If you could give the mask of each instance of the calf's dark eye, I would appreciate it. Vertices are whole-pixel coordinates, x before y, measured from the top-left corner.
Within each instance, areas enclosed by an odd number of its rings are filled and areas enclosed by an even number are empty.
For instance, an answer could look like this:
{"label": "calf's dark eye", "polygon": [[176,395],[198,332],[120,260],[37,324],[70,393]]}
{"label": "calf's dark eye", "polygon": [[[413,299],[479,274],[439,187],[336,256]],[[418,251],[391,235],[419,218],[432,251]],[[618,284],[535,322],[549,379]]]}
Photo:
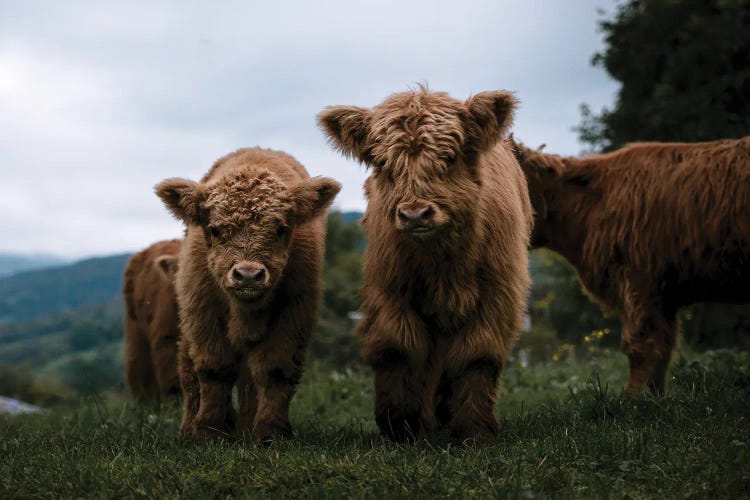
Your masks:
{"label": "calf's dark eye", "polygon": [[209,230],[212,237],[217,238],[219,237],[221,233],[220,230],[216,227],[211,227]]}

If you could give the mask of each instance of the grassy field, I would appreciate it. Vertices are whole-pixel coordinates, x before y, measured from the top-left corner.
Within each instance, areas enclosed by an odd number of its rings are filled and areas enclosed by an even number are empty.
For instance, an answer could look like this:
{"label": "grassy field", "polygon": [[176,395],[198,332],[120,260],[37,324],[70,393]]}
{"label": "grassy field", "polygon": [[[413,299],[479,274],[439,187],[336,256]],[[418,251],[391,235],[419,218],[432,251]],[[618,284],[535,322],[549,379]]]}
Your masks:
{"label": "grassy field", "polygon": [[174,438],[180,415],[179,408],[138,408],[112,395],[106,401],[84,400],[77,409],[59,410],[43,415],[0,417],[0,497],[232,497],[283,496],[344,497],[551,497],[746,497],[750,495],[750,360],[748,352],[716,351],[682,358],[675,366],[668,397],[629,399],[620,394],[626,371],[622,354],[602,352],[590,360],[572,364],[559,362],[528,367],[510,366],[505,373],[504,395],[498,409],[502,430],[495,444],[481,447],[451,445],[438,439],[401,446],[380,439],[373,422],[371,376],[364,369],[339,372],[312,365],[293,403],[293,421],[298,439],[265,447],[248,442],[180,443]]}

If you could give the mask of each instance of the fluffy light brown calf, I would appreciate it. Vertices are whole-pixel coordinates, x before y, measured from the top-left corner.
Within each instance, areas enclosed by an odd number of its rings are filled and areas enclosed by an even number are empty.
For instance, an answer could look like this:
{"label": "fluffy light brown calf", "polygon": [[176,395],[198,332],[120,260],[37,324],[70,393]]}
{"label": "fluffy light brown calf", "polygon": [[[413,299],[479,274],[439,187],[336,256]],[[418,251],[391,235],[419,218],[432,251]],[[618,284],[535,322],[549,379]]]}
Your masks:
{"label": "fluffy light brown calf", "polygon": [[575,266],[586,289],[604,308],[620,311],[623,322],[622,346],[630,361],[629,390],[661,392],[676,338],[676,316],[678,309],[696,302],[750,302],[750,136],[742,139],[694,143],[635,143],[615,152],[583,158],[568,158],[536,152],[518,144],[515,149],[527,178],[536,215],[533,243],[535,247],[546,246],[562,255]]}
{"label": "fluffy light brown calf", "polygon": [[494,414],[500,371],[521,326],[530,283],[527,268],[527,248],[533,218],[524,175],[502,136],[510,126],[516,101],[509,92],[499,91],[479,93],[465,102],[422,88],[416,91],[394,94],[373,109],[345,106],[329,107],[318,115],[320,125],[338,150],[373,169],[364,186],[369,203],[362,223],[368,241],[364,256],[363,319],[358,329],[364,358],[375,369],[376,421],[382,433],[398,441],[446,426],[456,439],[493,436],[498,428]]}
{"label": "fluffy light brown calf", "polygon": [[178,317],[174,286],[177,258],[182,243],[178,240],[170,240],[156,243],[130,257],[125,269],[123,292],[125,301],[124,338],[126,385],[131,395],[136,399],[152,401],[179,392],[179,382],[177,374],[177,343],[179,336]]}
{"label": "fluffy light brown calf", "polygon": [[[186,403],[180,435],[203,437],[231,434],[238,422],[237,431],[251,430],[256,439],[265,441],[276,435],[291,436],[289,404],[301,376],[310,335],[316,321],[321,286],[320,277],[324,243],[326,209],[340,189],[340,184],[328,178],[311,178],[297,161],[285,153],[256,148],[238,150],[218,160],[199,183],[184,179],[167,179],[156,187],[156,192],[170,211],[187,225],[177,278],[177,292],[183,336],[179,352],[179,375]],[[242,377],[239,385],[240,411],[238,420],[231,401],[231,391],[241,371]]]}

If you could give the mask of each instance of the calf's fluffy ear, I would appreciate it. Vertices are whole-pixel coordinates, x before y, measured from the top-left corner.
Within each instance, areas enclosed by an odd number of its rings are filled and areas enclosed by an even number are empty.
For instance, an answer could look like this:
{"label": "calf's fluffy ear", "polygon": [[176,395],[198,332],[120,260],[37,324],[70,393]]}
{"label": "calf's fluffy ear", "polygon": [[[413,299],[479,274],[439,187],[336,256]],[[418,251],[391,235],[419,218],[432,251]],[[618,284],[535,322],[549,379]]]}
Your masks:
{"label": "calf's fluffy ear", "polygon": [[479,93],[467,100],[466,105],[468,113],[465,126],[470,145],[476,152],[482,152],[495,145],[509,129],[512,123],[517,100],[511,92],[502,90]]}
{"label": "calf's fluffy ear", "polygon": [[342,187],[339,183],[332,179],[324,177],[316,177],[307,180],[296,186],[292,190],[291,196],[293,205],[291,212],[291,223],[296,224],[302,224],[324,213]]}
{"label": "calf's fluffy ear", "polygon": [[155,187],[155,192],[161,199],[170,212],[177,218],[188,224],[200,225],[205,222],[206,210],[202,207],[202,203],[205,199],[205,195],[199,184],[191,180],[178,178],[171,178],[163,181]]}
{"label": "calf's fluffy ear", "polygon": [[165,254],[157,257],[154,262],[157,268],[168,280],[172,280],[177,270],[178,257],[174,255]]}
{"label": "calf's fluffy ear", "polygon": [[318,124],[333,146],[343,154],[362,162],[367,162],[367,138],[369,131],[369,122],[371,115],[371,111],[364,108],[352,106],[329,106],[317,115]]}

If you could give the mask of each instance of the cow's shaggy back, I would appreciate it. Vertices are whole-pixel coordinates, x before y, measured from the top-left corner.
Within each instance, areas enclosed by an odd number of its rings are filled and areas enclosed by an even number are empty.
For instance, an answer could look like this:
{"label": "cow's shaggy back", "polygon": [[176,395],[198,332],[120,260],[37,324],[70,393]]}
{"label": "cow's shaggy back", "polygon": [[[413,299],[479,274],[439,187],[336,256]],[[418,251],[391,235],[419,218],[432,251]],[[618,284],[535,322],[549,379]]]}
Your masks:
{"label": "cow's shaggy back", "polygon": [[[335,147],[372,169],[364,188],[369,203],[362,223],[368,242],[364,257],[363,318],[360,329],[364,358],[376,368],[379,425],[385,434],[401,438],[404,421],[386,423],[387,413],[405,414],[400,402],[391,401],[388,391],[414,391],[423,398],[424,410],[420,424],[406,421],[412,429],[432,427],[436,416],[435,398],[442,398],[456,435],[473,436],[494,427],[492,416],[477,408],[466,410],[459,399],[465,397],[462,374],[478,360],[496,376],[520,328],[528,290],[527,249],[532,219],[525,178],[503,136],[512,121],[515,99],[508,91],[483,92],[464,102],[421,87],[415,91],[394,94],[372,109],[343,106],[330,107],[319,115],[319,122]],[[405,362],[414,373],[415,381],[381,382],[402,368]],[[477,401],[494,401],[494,379],[478,386]],[[447,377],[445,392],[432,386],[443,376]],[[416,382],[424,387],[403,389]]]}
{"label": "cow's shaggy back", "polygon": [[[663,321],[672,325],[677,308],[699,301],[750,301],[750,192],[750,137],[737,140],[724,140],[700,143],[637,143],[612,153],[577,159],[539,153],[517,145],[517,155],[527,176],[537,217],[533,239],[535,246],[547,246],[563,255],[575,265],[585,286],[597,300],[607,307],[624,311],[626,336],[651,329],[641,324]],[[673,342],[673,335],[664,333],[665,341],[655,348],[665,355]],[[627,326],[630,317],[636,325]],[[641,318],[659,316],[658,320]]]}

